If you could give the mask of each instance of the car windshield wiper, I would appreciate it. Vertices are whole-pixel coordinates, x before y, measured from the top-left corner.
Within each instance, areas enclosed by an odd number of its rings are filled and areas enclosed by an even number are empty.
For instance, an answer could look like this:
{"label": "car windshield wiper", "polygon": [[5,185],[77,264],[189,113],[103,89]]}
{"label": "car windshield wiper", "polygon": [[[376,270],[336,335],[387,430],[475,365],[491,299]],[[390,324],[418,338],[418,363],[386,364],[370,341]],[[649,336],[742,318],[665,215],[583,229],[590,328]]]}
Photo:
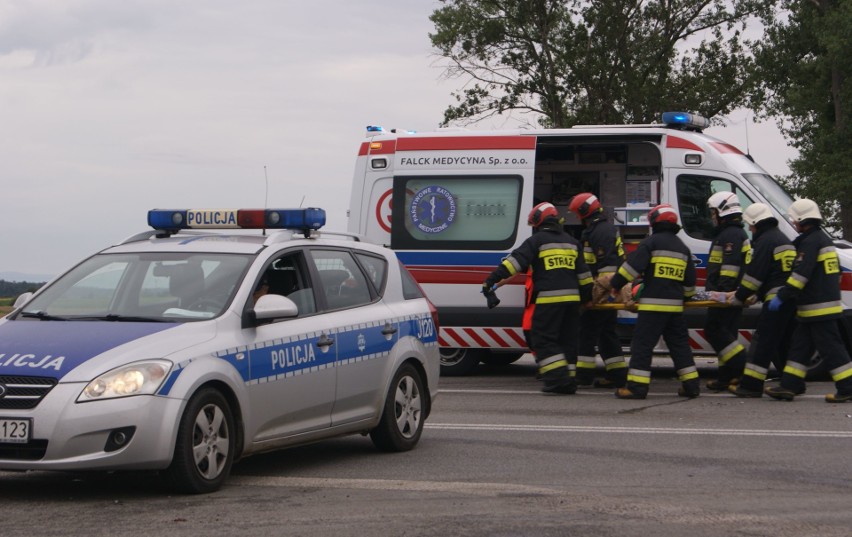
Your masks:
{"label": "car windshield wiper", "polygon": [[161,318],[140,316],[134,316],[114,314],[107,314],[100,316],[94,316],[74,317],[73,320],[97,320],[119,322],[172,322]]}
{"label": "car windshield wiper", "polygon": [[25,311],[21,312],[20,316],[28,318],[36,318],[40,320],[49,321],[66,321],[69,319],[67,317],[57,316],[48,314],[45,312],[40,310],[38,311]]}

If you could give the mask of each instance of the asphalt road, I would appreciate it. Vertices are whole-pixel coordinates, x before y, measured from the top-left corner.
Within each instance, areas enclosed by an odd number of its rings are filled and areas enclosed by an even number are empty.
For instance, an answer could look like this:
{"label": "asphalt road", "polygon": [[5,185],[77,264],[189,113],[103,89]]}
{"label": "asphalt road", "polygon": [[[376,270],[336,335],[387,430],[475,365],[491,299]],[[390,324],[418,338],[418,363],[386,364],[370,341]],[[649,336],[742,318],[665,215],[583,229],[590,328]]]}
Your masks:
{"label": "asphalt road", "polygon": [[829,405],[822,398],[834,388],[827,382],[809,383],[808,394],[791,403],[763,399],[743,400],[722,394],[706,394],[692,401],[676,397],[677,384],[666,368],[657,369],[647,401],[618,401],[608,392],[588,388],[573,396],[541,395],[531,361],[526,358],[516,365],[500,368],[481,367],[474,377],[441,379],[441,391],[418,448],[402,455],[375,452],[368,438],[354,436],[246,459],[235,466],[231,479],[219,493],[202,496],[174,496],[152,474],[100,474],[0,473],[0,534],[4,537],[54,535],[106,536],[275,535],[324,536],[690,536],[852,536],[852,404]]}

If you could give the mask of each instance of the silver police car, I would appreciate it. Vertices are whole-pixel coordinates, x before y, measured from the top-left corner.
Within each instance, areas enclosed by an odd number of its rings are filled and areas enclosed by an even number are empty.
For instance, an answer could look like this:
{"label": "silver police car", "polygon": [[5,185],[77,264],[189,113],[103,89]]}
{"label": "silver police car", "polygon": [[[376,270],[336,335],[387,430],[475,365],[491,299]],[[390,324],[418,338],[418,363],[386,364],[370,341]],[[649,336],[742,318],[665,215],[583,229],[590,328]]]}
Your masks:
{"label": "silver police car", "polygon": [[439,372],[437,312],[390,249],[319,231],[326,214],[320,209],[210,210],[151,210],[147,218],[152,228],[88,258],[31,296],[20,297],[13,312],[0,321],[0,469],[61,470],[159,470],[182,493],[208,493],[221,487],[236,460],[252,454],[353,433],[368,433],[379,450],[404,451],[416,446],[437,391]]}

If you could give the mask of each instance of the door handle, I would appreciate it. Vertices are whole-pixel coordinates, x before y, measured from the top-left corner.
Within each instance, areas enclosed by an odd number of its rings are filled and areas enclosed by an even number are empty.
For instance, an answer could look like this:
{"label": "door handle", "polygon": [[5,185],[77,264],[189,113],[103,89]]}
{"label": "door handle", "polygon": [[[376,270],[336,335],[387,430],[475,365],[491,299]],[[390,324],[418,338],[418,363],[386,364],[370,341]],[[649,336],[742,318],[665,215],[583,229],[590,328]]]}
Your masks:
{"label": "door handle", "polygon": [[317,342],[317,346],[322,348],[329,347],[334,344],[334,340],[333,338],[329,338],[326,334],[322,334]]}
{"label": "door handle", "polygon": [[381,333],[386,336],[395,334],[398,330],[398,328],[388,323],[383,328]]}

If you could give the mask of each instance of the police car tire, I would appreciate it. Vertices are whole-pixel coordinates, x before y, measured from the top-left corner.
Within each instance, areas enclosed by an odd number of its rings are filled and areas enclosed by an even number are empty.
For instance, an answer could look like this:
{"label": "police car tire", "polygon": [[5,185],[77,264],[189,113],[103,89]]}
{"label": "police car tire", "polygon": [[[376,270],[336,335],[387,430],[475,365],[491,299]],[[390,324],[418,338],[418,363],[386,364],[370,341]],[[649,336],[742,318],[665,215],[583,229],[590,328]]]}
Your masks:
{"label": "police car tire", "polygon": [[480,359],[483,364],[495,366],[504,366],[512,364],[521,358],[525,354],[522,352],[487,352]]}
{"label": "police car tire", "polygon": [[405,363],[397,371],[386,395],[381,419],[377,427],[370,431],[370,437],[376,447],[382,451],[391,452],[408,451],[415,447],[421,435],[426,415],[426,402],[428,395],[424,390],[421,376],[417,369],[409,363]]}
{"label": "police car tire", "polygon": [[[194,494],[210,493],[218,490],[229,475],[234,458],[236,428],[230,405],[226,399],[217,389],[207,387],[200,390],[191,398],[180,420],[172,462],[167,471],[167,478],[176,490],[183,493]],[[227,452],[219,463],[211,476],[204,476],[209,467],[210,458],[206,457],[197,464],[194,458],[194,446],[204,441],[205,433],[197,429],[198,418],[203,412],[206,416],[202,419],[209,422],[215,421],[214,414],[222,413],[221,425],[216,433],[218,439],[225,435],[227,443]]]}

